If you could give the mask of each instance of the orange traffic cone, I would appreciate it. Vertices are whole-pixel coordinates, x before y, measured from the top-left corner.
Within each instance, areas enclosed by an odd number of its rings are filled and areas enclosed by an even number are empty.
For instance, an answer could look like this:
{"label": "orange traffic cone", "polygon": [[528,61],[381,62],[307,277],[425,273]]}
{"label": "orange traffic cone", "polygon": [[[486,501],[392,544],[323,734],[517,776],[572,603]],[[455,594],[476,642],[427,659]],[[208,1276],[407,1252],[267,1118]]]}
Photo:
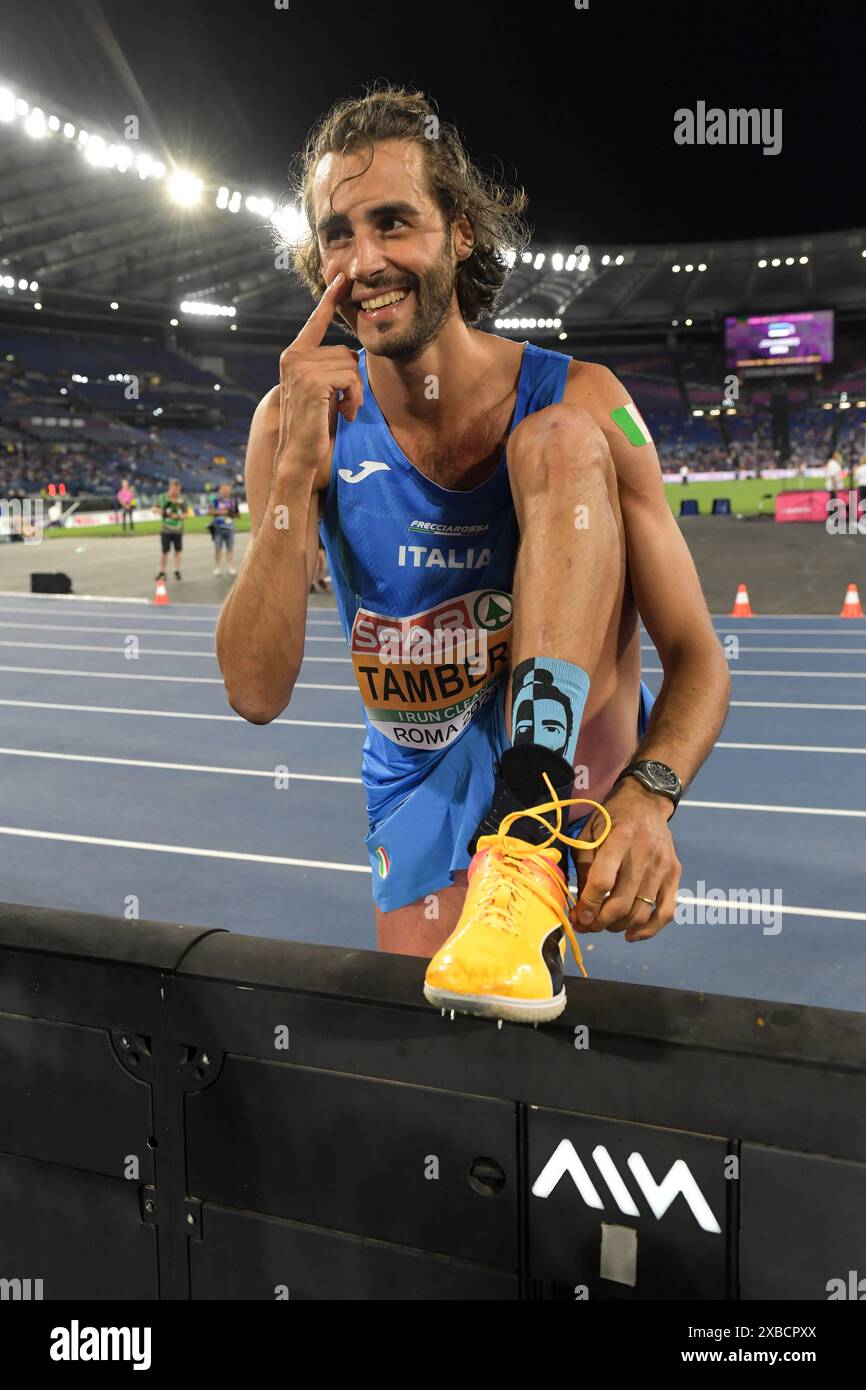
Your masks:
{"label": "orange traffic cone", "polygon": [[733,609],[730,616],[744,618],[754,616],[750,604],[748,592],[746,585],[741,583],[738,587],[736,595]]}
{"label": "orange traffic cone", "polygon": [[154,605],[161,606],[170,604],[170,600],[167,591],[164,579],[161,578],[156,580],[156,587],[155,596],[153,600]]}
{"label": "orange traffic cone", "polygon": [[848,585],[840,617],[845,618],[863,618],[864,614],[861,605],[857,585],[853,583]]}

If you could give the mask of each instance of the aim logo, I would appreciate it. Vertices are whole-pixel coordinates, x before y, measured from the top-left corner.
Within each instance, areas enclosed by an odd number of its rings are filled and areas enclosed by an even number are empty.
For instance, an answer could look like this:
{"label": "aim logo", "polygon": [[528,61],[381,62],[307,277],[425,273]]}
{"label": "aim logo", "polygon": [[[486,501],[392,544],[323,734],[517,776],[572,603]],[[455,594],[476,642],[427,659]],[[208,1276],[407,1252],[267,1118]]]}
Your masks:
{"label": "aim logo", "polygon": [[[627,1165],[656,1219],[660,1220],[678,1195],[682,1195],[700,1228],[708,1233],[721,1234],[721,1228],[684,1159],[677,1159],[660,1183],[656,1183],[642,1155],[634,1151],[628,1158]],[[532,1192],[535,1197],[548,1198],[566,1172],[570,1175],[578,1192],[588,1207],[604,1210],[604,1204],[584,1164],[570,1141],[562,1140],[533,1184]],[[608,1151],[602,1144],[593,1148],[592,1157],[621,1214],[638,1218],[640,1213]]]}

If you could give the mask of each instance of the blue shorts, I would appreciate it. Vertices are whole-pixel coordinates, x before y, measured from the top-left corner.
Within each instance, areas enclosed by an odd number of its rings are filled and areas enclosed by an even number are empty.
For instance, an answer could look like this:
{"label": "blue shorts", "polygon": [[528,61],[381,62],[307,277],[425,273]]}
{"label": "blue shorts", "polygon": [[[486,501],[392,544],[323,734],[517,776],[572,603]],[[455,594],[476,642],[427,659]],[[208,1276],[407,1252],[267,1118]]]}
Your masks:
{"label": "blue shorts", "polygon": [[[492,802],[495,778],[494,765],[510,745],[504,719],[505,683],[500,693],[460,737],[431,772],[390,814],[371,826],[364,842],[371,862],[374,903],[384,912],[410,904],[454,883],[454,871],[467,869],[470,859],[467,846]],[[654,697],[641,681],[638,738],[643,739]],[[576,835],[589,816],[576,820],[568,833]]]}
{"label": "blue shorts", "polygon": [[234,530],[222,530],[218,527],[215,527],[213,536],[215,549],[218,551],[224,548],[230,551],[234,549]]}

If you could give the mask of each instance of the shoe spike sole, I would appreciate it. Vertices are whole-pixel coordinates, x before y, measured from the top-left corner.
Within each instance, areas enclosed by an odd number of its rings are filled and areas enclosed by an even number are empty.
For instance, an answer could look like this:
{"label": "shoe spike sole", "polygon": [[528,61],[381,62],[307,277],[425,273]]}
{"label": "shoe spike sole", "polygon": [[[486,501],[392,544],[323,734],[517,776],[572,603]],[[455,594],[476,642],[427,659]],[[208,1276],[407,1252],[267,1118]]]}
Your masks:
{"label": "shoe spike sole", "polygon": [[495,995],[474,997],[435,989],[424,985],[424,996],[431,1005],[442,1010],[469,1016],[518,1022],[534,1023],[551,1021],[561,1014],[566,1004],[565,988],[556,996],[548,1000],[519,1000]]}

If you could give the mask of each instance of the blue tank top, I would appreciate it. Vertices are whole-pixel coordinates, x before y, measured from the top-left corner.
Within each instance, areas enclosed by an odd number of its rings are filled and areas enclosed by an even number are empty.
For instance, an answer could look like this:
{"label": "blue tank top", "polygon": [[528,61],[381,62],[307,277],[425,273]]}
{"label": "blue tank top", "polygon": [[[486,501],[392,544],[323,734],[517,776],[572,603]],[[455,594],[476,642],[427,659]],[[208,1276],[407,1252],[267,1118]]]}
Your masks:
{"label": "blue tank top", "polygon": [[[353,423],[338,416],[331,471],[319,532],[328,557],[340,619],[349,644],[354,673],[362,698],[367,729],[361,771],[372,823],[386,815],[425,778],[472,721],[484,717],[509,670],[512,629],[512,585],[519,535],[507,469],[507,451],[486,482],[466,492],[442,488],[418,471],[399,448],[369,387],[364,350],[358,353],[364,401]],[[523,352],[512,430],[525,416],[561,400],[571,358],[527,343]]]}

